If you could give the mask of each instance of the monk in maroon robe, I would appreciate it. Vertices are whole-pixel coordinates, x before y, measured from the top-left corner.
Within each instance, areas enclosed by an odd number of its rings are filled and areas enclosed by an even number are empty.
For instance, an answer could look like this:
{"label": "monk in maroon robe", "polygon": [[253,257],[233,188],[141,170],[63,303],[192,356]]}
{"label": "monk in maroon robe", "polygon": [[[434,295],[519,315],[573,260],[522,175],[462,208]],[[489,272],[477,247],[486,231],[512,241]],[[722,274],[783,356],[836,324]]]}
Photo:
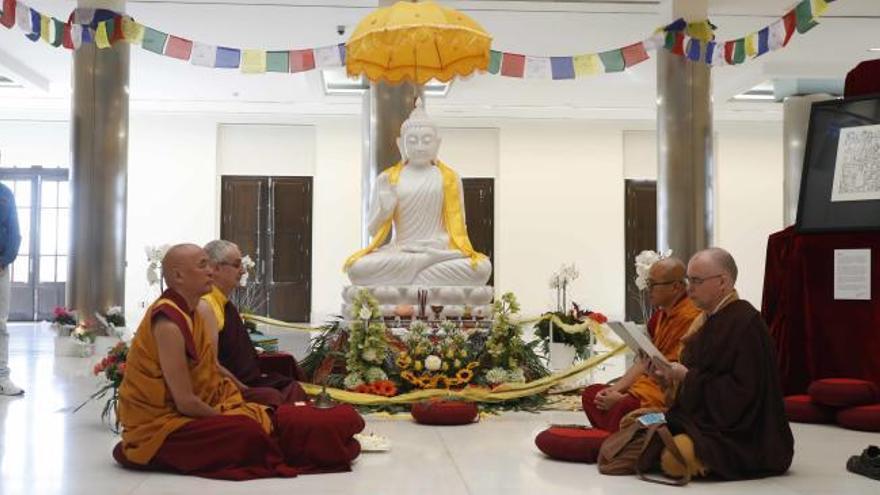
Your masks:
{"label": "monk in maroon robe", "polygon": [[782,393],[769,331],[760,315],[751,304],[738,298],[734,285],[737,275],[737,267],[731,255],[722,249],[713,248],[697,253],[690,261],[687,272],[688,295],[702,311],[685,338],[680,363],[664,364],[654,361],[654,374],[677,391],[666,416],[669,426],[687,462],[684,467],[666,450],[661,457],[661,466],[668,475],[679,477],[687,470],[693,476],[708,475],[727,480],[754,478],[784,474],[792,462],[794,441],[785,413]]}
{"label": "monk in maroon robe", "polygon": [[213,336],[206,327],[201,312],[192,309],[212,285],[212,269],[203,248],[193,245],[177,245],[169,250],[162,263],[164,277],[169,288],[148,310],[136,333],[127,358],[125,375],[119,390],[118,414],[123,427],[122,440],[114,449],[113,457],[128,469],[157,470],[227,480],[242,480],[271,477],[290,477],[299,474],[350,470],[350,463],[360,454],[360,446],[353,436],[364,428],[364,421],[350,405],[339,405],[325,410],[302,404],[298,406],[285,404],[272,408],[244,400],[236,384],[223,374],[217,364]]}
{"label": "monk in maroon robe", "polygon": [[241,278],[245,273],[245,269],[242,265],[242,254],[238,246],[231,242],[222,240],[210,241],[205,247],[213,270],[214,285],[211,292],[203,297],[203,303],[201,310],[205,312],[206,319],[212,320],[217,336],[218,360],[224,371],[239,386],[243,396],[247,400],[275,407],[281,404],[292,404],[308,400],[307,396],[297,381],[304,378],[298,366],[294,366],[296,376],[286,376],[276,372],[264,372],[260,369],[258,357],[239,312],[229,297],[238,286]]}

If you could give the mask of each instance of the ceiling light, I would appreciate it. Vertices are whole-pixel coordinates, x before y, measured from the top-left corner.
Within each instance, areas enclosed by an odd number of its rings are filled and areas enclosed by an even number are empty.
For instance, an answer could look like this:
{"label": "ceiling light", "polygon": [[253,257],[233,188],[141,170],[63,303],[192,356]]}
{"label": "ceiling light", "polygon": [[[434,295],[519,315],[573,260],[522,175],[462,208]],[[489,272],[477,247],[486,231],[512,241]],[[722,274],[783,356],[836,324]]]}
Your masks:
{"label": "ceiling light", "polygon": [[877,47],[873,48],[869,48],[868,51],[873,52],[880,52],[880,47]]}
{"label": "ceiling light", "polygon": [[[363,75],[358,78],[349,78],[344,69],[327,69],[321,71],[324,91],[328,95],[356,95],[364,93],[369,87],[369,83]],[[432,79],[422,86],[424,96],[437,97],[445,97],[449,90],[451,83],[443,83]]]}

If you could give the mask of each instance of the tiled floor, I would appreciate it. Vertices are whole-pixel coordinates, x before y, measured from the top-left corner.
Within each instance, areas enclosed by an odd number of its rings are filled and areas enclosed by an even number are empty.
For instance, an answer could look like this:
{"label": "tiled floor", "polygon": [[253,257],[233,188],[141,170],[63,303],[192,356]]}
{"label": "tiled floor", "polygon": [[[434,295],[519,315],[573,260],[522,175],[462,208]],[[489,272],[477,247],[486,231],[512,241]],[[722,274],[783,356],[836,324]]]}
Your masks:
{"label": "tiled floor", "polygon": [[[236,483],[162,474],[128,472],[114,465],[109,452],[117,439],[99,420],[99,404],[90,404],[74,416],[67,411],[95,390],[96,381],[89,371],[97,358],[57,358],[53,356],[52,334],[46,325],[11,325],[11,364],[14,380],[28,391],[23,398],[0,397],[0,491],[4,494],[195,494],[249,493],[270,494],[488,494],[620,494],[654,492],[681,493],[680,489],[648,484],[631,477],[600,476],[594,466],[550,461],[534,447],[533,437],[549,423],[585,422],[582,413],[555,412],[538,414],[512,413],[471,425],[458,427],[426,427],[404,420],[367,418],[367,430],[389,437],[394,444],[390,453],[361,455],[351,473],[307,476]],[[845,472],[845,459],[871,443],[880,443],[880,435],[856,432],[832,426],[793,425],[797,453],[789,475],[772,479],[731,483],[697,482],[685,489],[690,493],[813,494],[880,494],[880,483]],[[108,346],[110,341],[99,342],[99,348]]]}

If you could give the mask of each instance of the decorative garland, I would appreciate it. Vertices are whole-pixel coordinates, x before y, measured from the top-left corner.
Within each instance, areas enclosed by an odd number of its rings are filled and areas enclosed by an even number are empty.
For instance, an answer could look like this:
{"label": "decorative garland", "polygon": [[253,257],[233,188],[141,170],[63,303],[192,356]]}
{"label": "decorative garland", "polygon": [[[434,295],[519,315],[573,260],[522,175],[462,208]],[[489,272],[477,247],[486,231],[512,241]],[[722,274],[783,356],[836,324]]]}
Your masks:
{"label": "decorative garland", "polygon": [[[787,46],[795,32],[803,34],[812,29],[834,0],[802,0],[779,20],[746,36],[723,42],[714,41],[714,26],[707,20],[688,24],[681,19],[659,29],[647,39],[627,46],[598,53],[556,57],[534,56],[491,50],[488,73],[512,78],[567,80],[607,73],[621,72],[649,59],[648,52],[663,48],[677,55],[713,66],[736,65]],[[42,40],[53,46],[75,49],[87,43],[93,43],[99,48],[107,48],[120,41],[131,43],[154,53],[186,61],[198,66],[229,69],[240,69],[242,73],[253,74],[270,72],[283,73],[297,73],[318,69],[344,66],[346,57],[345,44],[293,50],[244,49],[206,44],[169,34],[141,24],[129,16],[102,9],[78,9],[80,16],[91,17],[89,22],[73,23],[73,13],[67,22],[45,15],[16,0],[3,0],[0,23],[7,28],[17,25],[31,41]]]}
{"label": "decorative garland", "polygon": [[[625,350],[626,346],[621,344],[608,352],[593,357],[576,365],[565,371],[525,383],[505,383],[492,389],[481,387],[469,387],[459,390],[431,389],[420,390],[389,397],[366,393],[358,393],[335,388],[326,389],[332,398],[339,401],[352,404],[366,406],[378,406],[410,404],[434,398],[454,399],[485,403],[496,403],[518,399],[544,393],[555,385],[571,378],[600,364],[610,358],[619,354]],[[321,392],[322,387],[314,384],[301,383],[307,394],[316,395]]]}

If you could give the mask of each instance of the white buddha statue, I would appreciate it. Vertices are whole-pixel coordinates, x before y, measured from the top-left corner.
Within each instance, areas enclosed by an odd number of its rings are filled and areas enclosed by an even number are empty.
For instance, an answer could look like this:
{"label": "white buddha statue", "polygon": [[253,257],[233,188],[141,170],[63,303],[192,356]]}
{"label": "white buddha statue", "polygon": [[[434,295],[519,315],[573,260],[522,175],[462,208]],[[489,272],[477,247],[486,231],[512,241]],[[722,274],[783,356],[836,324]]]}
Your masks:
{"label": "white buddha statue", "polygon": [[[419,99],[408,119],[402,125],[398,143],[403,161],[380,174],[372,194],[368,228],[373,240],[369,247],[354,254],[346,261],[345,268],[352,283],[356,286],[485,286],[491,274],[492,267],[488,257],[474,250],[469,240],[466,227],[462,183],[457,173],[436,159],[441,141],[437,127],[428,117]],[[391,242],[383,244],[391,233]]]}

